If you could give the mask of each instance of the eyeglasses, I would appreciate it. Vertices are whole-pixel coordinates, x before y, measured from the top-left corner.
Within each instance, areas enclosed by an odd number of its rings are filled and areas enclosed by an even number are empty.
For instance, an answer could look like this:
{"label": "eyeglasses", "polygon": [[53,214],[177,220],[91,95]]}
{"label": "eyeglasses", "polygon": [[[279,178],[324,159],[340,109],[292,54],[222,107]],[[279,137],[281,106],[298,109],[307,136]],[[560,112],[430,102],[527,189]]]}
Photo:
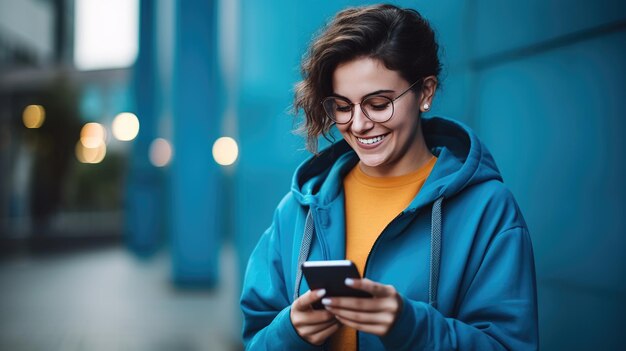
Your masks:
{"label": "eyeglasses", "polygon": [[394,109],[394,102],[410,91],[412,87],[422,80],[420,79],[412,84],[404,91],[399,95],[393,99],[382,95],[375,95],[364,98],[361,102],[356,104],[345,98],[332,96],[324,98],[321,102],[327,116],[334,122],[338,124],[347,124],[352,120],[354,113],[354,107],[358,104],[366,117],[374,122],[383,123],[388,121],[393,117]]}

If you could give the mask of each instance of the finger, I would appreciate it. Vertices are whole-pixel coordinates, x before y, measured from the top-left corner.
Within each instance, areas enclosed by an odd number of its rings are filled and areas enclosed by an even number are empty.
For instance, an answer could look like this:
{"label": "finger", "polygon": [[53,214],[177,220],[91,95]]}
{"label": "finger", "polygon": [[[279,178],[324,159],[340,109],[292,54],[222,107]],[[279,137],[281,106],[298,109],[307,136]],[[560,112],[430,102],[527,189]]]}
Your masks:
{"label": "finger", "polygon": [[305,312],[306,318],[306,319],[310,322],[306,324],[316,324],[323,323],[334,320],[335,319],[335,315],[328,311],[324,310],[313,310],[310,312]]}
{"label": "finger", "polygon": [[291,312],[291,316],[292,324],[297,328],[308,325],[311,325],[323,323],[334,320],[334,315],[328,311],[324,310],[315,310],[311,309],[304,311],[297,310],[296,308],[292,308]]}
{"label": "finger", "polygon": [[326,310],[312,310],[310,311],[302,312],[302,319],[305,321],[301,324],[316,324],[325,323],[330,321],[334,321],[334,314]]}
{"label": "finger", "polygon": [[323,331],[329,328],[334,325],[340,323],[335,319],[334,318],[331,320],[323,323],[311,325],[305,325],[300,327],[299,330],[300,334],[304,335],[308,335],[310,336]]}
{"label": "finger", "polygon": [[308,291],[304,294],[294,301],[293,306],[298,310],[303,311],[307,310],[311,308],[311,304],[320,299],[325,295],[326,291],[325,289],[320,289],[318,290]]}
{"label": "finger", "polygon": [[384,312],[373,313],[353,311],[344,309],[340,309],[329,307],[326,308],[334,314],[335,318],[340,318],[352,321],[352,322],[362,324],[372,324],[391,325],[394,320],[394,316],[392,313]]}
{"label": "finger", "polygon": [[385,285],[378,283],[366,278],[362,279],[355,279],[347,278],[345,281],[346,285],[359,290],[365,291],[371,294],[375,297],[384,297],[393,295],[395,292],[395,288],[390,285]]}
{"label": "finger", "polygon": [[375,312],[394,311],[394,300],[391,298],[366,298],[344,297],[335,297],[331,298],[326,298],[322,299],[322,303],[325,307],[329,307],[345,309],[362,312]]}
{"label": "finger", "polygon": [[369,333],[380,336],[384,335],[388,331],[388,327],[378,324],[364,324],[356,322],[337,316],[337,320],[341,322],[341,324],[351,327],[360,331]]}
{"label": "finger", "polygon": [[335,322],[335,323],[329,327],[318,332],[314,334],[310,337],[311,343],[318,345],[320,345],[323,343],[339,329],[341,325],[336,321]]}

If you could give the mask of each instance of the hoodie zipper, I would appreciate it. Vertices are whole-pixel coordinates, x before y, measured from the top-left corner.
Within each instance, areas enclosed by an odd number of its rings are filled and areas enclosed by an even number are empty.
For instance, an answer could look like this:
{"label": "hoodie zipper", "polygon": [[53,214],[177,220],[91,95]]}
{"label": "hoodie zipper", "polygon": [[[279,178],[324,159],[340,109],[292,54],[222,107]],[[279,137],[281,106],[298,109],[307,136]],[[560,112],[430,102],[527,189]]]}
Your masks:
{"label": "hoodie zipper", "polygon": [[377,238],[368,253],[363,273],[363,278],[367,277],[366,276],[367,269],[371,254],[374,250],[381,239],[384,235],[391,224],[397,220],[404,216],[404,212],[399,213],[396,217],[390,221]]}
{"label": "hoodie zipper", "polygon": [[[367,256],[366,261],[363,272],[363,277],[361,278],[366,278],[366,274],[369,261],[372,253],[381,239],[385,234],[390,225],[396,221],[397,220],[404,216],[404,211],[399,214],[387,224],[380,234],[376,239],[374,243],[369,251]],[[357,331],[356,340],[356,347],[357,351],[361,350],[360,349],[359,335],[360,333],[361,332]]]}

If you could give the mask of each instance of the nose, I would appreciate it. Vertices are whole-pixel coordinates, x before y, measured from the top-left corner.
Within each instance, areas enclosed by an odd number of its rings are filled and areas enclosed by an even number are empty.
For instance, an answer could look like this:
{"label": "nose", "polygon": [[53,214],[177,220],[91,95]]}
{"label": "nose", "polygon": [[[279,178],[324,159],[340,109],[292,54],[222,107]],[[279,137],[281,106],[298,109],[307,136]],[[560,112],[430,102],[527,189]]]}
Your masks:
{"label": "nose", "polygon": [[352,119],[350,128],[353,133],[358,134],[362,134],[370,129],[374,127],[374,122],[367,117],[362,110],[360,105],[354,105],[354,114]]}

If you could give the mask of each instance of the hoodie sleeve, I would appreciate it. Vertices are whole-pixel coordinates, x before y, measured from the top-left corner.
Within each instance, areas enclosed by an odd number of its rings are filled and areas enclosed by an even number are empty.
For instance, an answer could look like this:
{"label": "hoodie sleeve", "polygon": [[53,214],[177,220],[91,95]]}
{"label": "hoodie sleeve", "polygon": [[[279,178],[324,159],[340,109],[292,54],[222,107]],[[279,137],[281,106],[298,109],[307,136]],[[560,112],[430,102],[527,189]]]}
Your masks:
{"label": "hoodie sleeve", "polygon": [[487,251],[480,267],[460,304],[457,318],[447,318],[427,303],[411,300],[403,296],[403,309],[394,326],[381,340],[388,350],[430,349],[437,350],[534,350],[538,348],[538,335],[535,272],[532,247],[528,231],[523,227],[515,227],[502,232],[494,238],[492,244]]}
{"label": "hoodie sleeve", "polygon": [[307,342],[298,335],[291,322],[290,315],[290,301],[285,284],[282,260],[279,248],[279,236],[278,213],[277,209],[272,224],[261,237],[250,257],[246,270],[240,303],[243,314],[243,339],[246,350],[319,350],[319,348]]}

